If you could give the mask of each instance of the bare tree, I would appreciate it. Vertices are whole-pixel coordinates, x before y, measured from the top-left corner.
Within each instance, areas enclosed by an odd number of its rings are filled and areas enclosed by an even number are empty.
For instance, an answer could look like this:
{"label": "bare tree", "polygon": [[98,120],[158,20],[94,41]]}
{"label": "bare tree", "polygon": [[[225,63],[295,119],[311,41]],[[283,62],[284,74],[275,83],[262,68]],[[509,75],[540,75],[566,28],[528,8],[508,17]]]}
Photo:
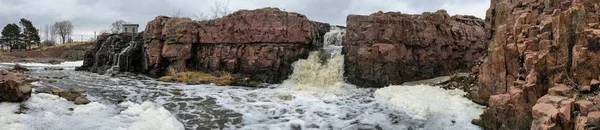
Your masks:
{"label": "bare tree", "polygon": [[181,17],[181,10],[179,7],[178,9],[174,9],[172,15],[172,17]]}
{"label": "bare tree", "polygon": [[118,33],[122,32],[123,27],[122,25],[128,22],[125,21],[123,20],[118,20],[116,21],[111,24],[111,28],[110,29],[112,33]]}
{"label": "bare tree", "polygon": [[67,39],[73,33],[73,29],[74,27],[70,21],[59,21],[54,24],[53,27],[55,30],[57,35],[61,38],[63,44],[64,43],[65,43]]}
{"label": "bare tree", "polygon": [[49,42],[51,42],[50,39],[50,34],[51,36],[50,32],[51,30],[49,26],[47,25],[44,26],[40,28],[40,33],[42,34],[40,34],[42,42],[41,41],[42,45],[44,45]]}
{"label": "bare tree", "polygon": [[49,25],[45,25],[45,26],[41,28],[41,35],[43,38],[42,42],[43,41],[50,41],[55,42],[56,33],[55,32],[54,28],[50,27]]}
{"label": "bare tree", "polygon": [[216,19],[222,17],[228,14],[229,13],[227,7],[228,9],[229,1],[230,0],[217,0],[219,1],[215,1],[214,5],[215,6],[210,8],[210,9],[213,14],[213,17],[211,18]]}
{"label": "bare tree", "polygon": [[50,34],[49,35],[49,41],[53,41],[52,42],[56,43],[57,40],[56,39],[58,35],[58,32],[56,28],[52,27],[48,27],[47,29],[48,29]]}
{"label": "bare tree", "polygon": [[200,13],[196,15],[194,15],[195,19],[195,20],[202,21],[209,20],[208,15],[207,17],[204,13]]}

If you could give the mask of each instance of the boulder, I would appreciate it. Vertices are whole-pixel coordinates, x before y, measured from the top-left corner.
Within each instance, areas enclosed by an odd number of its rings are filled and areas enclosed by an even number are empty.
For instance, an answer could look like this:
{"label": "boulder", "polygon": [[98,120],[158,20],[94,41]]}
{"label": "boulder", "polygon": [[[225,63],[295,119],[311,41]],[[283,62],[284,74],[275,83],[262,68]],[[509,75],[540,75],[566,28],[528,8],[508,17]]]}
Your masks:
{"label": "boulder", "polygon": [[44,70],[64,70],[64,68],[58,67],[44,67]]}
{"label": "boulder", "polygon": [[62,90],[57,88],[51,87],[47,87],[46,88],[42,88],[39,92],[43,93],[47,93],[57,95],[60,97],[73,102],[77,105],[87,104],[91,102],[82,94],[86,92],[86,90],[81,88],[72,88],[68,90]]}
{"label": "boulder", "polygon": [[[565,93],[565,87],[555,88],[554,84],[563,84],[570,88],[578,89],[582,91],[592,91],[598,82],[593,79],[598,79],[600,59],[600,22],[598,15],[600,11],[600,1],[594,0],[544,1],[534,0],[526,0],[512,1],[492,0],[488,10],[485,23],[486,29],[486,34],[489,44],[487,53],[480,67],[477,86],[473,90],[474,100],[481,101],[485,104],[492,102],[491,98],[495,95],[504,95],[509,93],[511,87],[521,87],[526,95],[521,99],[528,101],[521,104],[507,104],[495,106],[513,105],[530,107],[526,109],[515,109],[503,111],[494,111],[500,109],[493,106],[486,110],[482,116],[490,114],[502,115],[521,112],[532,113],[532,108],[540,98],[549,93],[553,96],[564,95],[572,97]],[[511,118],[482,118],[480,122],[486,122],[483,128],[488,129],[544,129],[552,123],[561,123],[556,125],[562,129],[573,129],[573,120],[547,120],[544,116],[531,118],[527,120]],[[567,109],[554,104],[555,110],[564,111]],[[530,123],[507,124],[507,122],[523,121]],[[515,85],[515,83],[525,81],[524,85]]]}
{"label": "boulder", "polygon": [[590,112],[587,117],[588,117],[587,122],[587,126],[586,124],[587,129],[600,129],[600,111],[593,111],[595,112]]}
{"label": "boulder", "polygon": [[19,64],[15,64],[13,68],[14,71],[22,71],[20,72],[25,71],[31,71],[29,69]]}
{"label": "boulder", "polygon": [[74,102],[73,100],[74,104],[78,105],[82,105],[90,103],[91,101],[84,97],[80,96],[76,98],[75,98]]}
{"label": "boulder", "polygon": [[573,107],[573,100],[566,97],[558,96],[553,96],[547,95],[540,98],[537,102],[532,108],[532,113],[533,121],[531,125],[531,129],[540,130],[550,130],[557,129],[568,130],[574,128],[573,120],[571,114]]}
{"label": "boulder", "polygon": [[393,84],[402,84],[403,82],[419,80],[448,75],[450,75],[458,71],[469,72],[475,65],[478,59],[484,55],[487,44],[485,40],[484,21],[476,17],[459,15],[449,16],[444,10],[440,10],[434,13],[426,12],[420,15],[404,14],[397,12],[390,12],[386,13],[380,12],[366,16],[360,15],[349,15],[347,18],[347,33],[345,39],[344,52],[346,56],[345,65],[345,75],[350,83],[363,87],[381,87]]}
{"label": "boulder", "polygon": [[574,119],[576,120],[575,123],[575,130],[587,130],[588,117],[586,116],[578,116]]}
{"label": "boulder", "polygon": [[0,69],[0,103],[1,101],[12,102],[21,102],[26,100],[30,98],[32,90],[32,87],[20,78],[14,73],[10,72],[9,71]]}
{"label": "boulder", "polygon": [[579,110],[579,114],[582,116],[587,116],[590,110],[590,108],[593,104],[593,102],[585,100],[580,100],[575,102],[575,106],[576,110]]}
{"label": "boulder", "polygon": [[[489,106],[480,117],[480,120],[474,120],[474,124],[481,126],[493,126],[497,129],[529,129],[531,124],[530,120],[532,119],[531,113],[528,112],[531,111],[531,107],[527,102],[526,98],[527,96],[526,92],[518,86],[514,86],[509,88],[510,93],[501,94],[495,95],[489,97]],[[498,124],[503,124],[500,126],[495,126]],[[520,126],[517,128],[515,126]]]}
{"label": "boulder", "polygon": [[548,95],[559,96],[563,96],[567,97],[571,96],[572,93],[571,88],[565,85],[561,84],[557,85],[556,85],[548,90],[549,91]]}

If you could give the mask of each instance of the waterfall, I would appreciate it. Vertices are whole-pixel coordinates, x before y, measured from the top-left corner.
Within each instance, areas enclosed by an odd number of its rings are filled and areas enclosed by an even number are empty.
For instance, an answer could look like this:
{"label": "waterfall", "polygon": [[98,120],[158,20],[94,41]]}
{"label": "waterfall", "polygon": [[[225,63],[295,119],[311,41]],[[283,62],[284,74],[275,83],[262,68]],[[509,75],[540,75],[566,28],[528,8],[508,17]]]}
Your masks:
{"label": "waterfall", "polygon": [[[120,62],[125,62],[125,65],[128,65],[128,58],[129,60],[128,52],[129,52],[134,48],[131,46],[135,46],[136,42],[132,40],[124,40],[129,42],[121,42],[125,39],[119,37],[118,39],[114,39],[118,37],[109,37],[108,41],[110,42],[103,44],[102,49],[104,45],[108,45],[111,47],[111,51],[107,51],[110,53],[110,68],[106,70],[106,73],[110,74],[116,72],[122,71],[123,69],[127,69],[128,66],[120,66],[123,64]],[[127,44],[124,48],[121,44]],[[123,56],[125,56],[125,59],[122,59]],[[100,52],[99,50],[97,53]],[[124,68],[121,67],[126,67]]]}
{"label": "waterfall", "polygon": [[[133,45],[134,47],[135,43],[134,41],[130,41],[126,43],[129,45],[126,47],[118,53],[113,54],[116,59],[113,63],[113,65],[109,71],[117,71],[117,72],[121,70],[122,69],[120,65],[121,65],[121,56],[122,56],[126,53],[130,51]],[[128,57],[126,57],[125,62],[128,62]],[[126,65],[125,67],[127,67]]]}
{"label": "waterfall", "polygon": [[342,28],[336,27],[332,27],[329,32],[324,35],[324,46],[326,47],[331,45],[338,46],[342,46],[344,35],[345,37],[346,30]]}
{"label": "waterfall", "polygon": [[282,86],[295,90],[306,91],[310,91],[332,93],[338,95],[347,95],[352,93],[357,88],[353,85],[344,83],[344,55],[341,54],[343,38],[346,30],[338,27],[333,27],[329,32],[325,34],[324,47],[320,50],[314,51],[310,53],[308,58],[299,60],[293,63],[293,72],[288,79],[283,82]]}

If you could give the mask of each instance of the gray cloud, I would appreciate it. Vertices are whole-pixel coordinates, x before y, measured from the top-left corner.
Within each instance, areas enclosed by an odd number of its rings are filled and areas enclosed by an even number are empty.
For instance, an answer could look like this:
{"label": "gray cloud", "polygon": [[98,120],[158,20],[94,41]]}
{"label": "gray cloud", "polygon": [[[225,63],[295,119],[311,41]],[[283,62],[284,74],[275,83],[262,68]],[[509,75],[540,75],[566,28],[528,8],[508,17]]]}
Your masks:
{"label": "gray cloud", "polygon": [[[7,24],[12,23],[18,23],[19,18],[25,18],[31,20],[35,26],[40,27],[53,24],[55,21],[66,20],[72,21],[75,27],[74,36],[74,40],[79,40],[82,34],[86,41],[96,32],[107,30],[111,22],[121,19],[134,23],[139,23],[142,29],[145,24],[156,16],[161,15],[173,15],[176,10],[181,10],[181,15],[193,18],[203,15],[210,16],[210,9],[214,4],[215,0],[145,0],[141,1],[137,0],[0,0],[0,26],[2,27]],[[228,10],[233,11],[241,9],[253,9],[265,7],[277,7],[283,10],[304,14],[312,20],[344,26],[347,14],[360,14],[365,15],[379,11],[390,11],[416,14],[427,11],[431,12],[441,9],[445,9],[451,14],[463,14],[472,15],[483,18],[486,10],[489,6],[489,0],[284,0],[230,0]]]}

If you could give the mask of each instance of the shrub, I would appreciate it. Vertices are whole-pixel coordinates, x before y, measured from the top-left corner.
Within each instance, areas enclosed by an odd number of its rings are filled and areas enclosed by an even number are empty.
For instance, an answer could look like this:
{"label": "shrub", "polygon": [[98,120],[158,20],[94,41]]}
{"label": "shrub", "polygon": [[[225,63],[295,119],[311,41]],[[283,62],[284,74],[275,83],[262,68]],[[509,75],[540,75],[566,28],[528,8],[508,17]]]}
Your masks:
{"label": "shrub", "polygon": [[171,69],[169,69],[169,74],[166,76],[161,77],[157,80],[162,81],[173,82],[173,81],[182,83],[193,84],[199,84],[214,83],[217,85],[221,86],[228,85],[232,84],[232,77],[230,73],[224,72],[217,72],[212,74],[198,71],[173,72],[175,71]]}

